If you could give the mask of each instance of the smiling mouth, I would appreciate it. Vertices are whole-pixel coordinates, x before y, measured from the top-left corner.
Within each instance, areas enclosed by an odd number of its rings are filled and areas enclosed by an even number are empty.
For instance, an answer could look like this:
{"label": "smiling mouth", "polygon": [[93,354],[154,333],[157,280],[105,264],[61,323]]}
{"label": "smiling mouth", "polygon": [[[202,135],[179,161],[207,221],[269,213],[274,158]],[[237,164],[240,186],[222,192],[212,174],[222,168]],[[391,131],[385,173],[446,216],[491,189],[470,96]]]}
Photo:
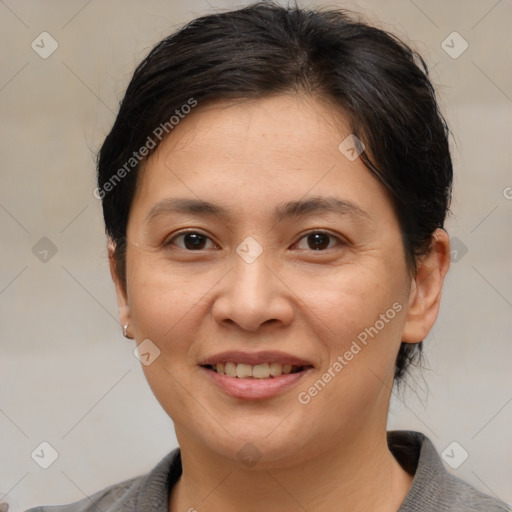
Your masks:
{"label": "smiling mouth", "polygon": [[253,365],[241,363],[237,363],[230,361],[222,362],[212,365],[203,365],[201,366],[220,375],[224,375],[228,377],[243,379],[267,379],[295,373],[299,373],[313,367],[310,365],[293,365],[277,363],[276,362]]}

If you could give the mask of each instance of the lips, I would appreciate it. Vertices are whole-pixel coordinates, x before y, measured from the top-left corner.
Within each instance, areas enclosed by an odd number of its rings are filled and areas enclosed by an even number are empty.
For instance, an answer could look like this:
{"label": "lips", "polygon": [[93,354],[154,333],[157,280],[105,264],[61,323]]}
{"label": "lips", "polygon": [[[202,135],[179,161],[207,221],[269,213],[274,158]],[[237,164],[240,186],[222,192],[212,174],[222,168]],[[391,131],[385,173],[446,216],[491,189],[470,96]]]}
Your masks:
{"label": "lips", "polygon": [[213,371],[220,375],[224,375],[234,378],[244,378],[265,379],[278,377],[285,374],[297,373],[314,366],[309,361],[285,353],[268,351],[264,352],[252,353],[237,351],[224,352],[207,358],[199,365]]}
{"label": "lips", "polygon": [[309,361],[283,352],[273,351],[264,351],[253,353],[238,351],[227,351],[209,357],[200,362],[200,366],[213,366],[219,363],[224,363],[231,361],[237,364],[246,364],[254,366],[266,363],[279,363],[283,365],[298,366],[315,366]]}
{"label": "lips", "polygon": [[281,352],[267,351],[253,353],[238,351],[228,351],[211,356],[201,361],[200,366],[208,377],[224,392],[234,397],[244,399],[258,399],[269,398],[279,394],[293,387],[306,376],[314,367],[310,361]]}

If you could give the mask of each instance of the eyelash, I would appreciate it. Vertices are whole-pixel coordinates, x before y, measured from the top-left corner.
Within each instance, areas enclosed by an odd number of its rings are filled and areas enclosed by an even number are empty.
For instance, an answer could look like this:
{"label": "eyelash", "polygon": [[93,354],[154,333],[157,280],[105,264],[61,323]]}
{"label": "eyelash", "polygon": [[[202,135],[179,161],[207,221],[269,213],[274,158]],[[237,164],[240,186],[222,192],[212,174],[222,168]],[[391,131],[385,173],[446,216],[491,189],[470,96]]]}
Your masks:
{"label": "eyelash", "polygon": [[[315,234],[319,234],[326,235],[332,239],[334,239],[338,242],[338,246],[346,245],[344,241],[329,232],[321,230],[312,230],[303,234],[294,245],[310,235]],[[207,239],[211,241],[210,237],[201,232],[197,230],[187,230],[185,231],[181,231],[177,233],[169,240],[163,245],[166,247],[173,246],[173,242],[179,237],[191,233],[198,234]],[[309,251],[314,252],[326,252],[333,247],[319,250],[309,249]],[[191,250],[184,248],[178,247],[178,248],[188,252],[200,252],[204,249],[195,250]]]}

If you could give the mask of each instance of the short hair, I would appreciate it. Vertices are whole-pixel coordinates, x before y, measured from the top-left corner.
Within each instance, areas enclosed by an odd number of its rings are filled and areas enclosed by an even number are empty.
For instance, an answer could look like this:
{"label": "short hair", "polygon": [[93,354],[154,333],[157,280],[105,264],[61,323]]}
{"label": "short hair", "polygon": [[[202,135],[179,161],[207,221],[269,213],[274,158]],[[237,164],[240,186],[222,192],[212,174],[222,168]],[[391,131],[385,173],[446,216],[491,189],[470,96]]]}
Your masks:
{"label": "short hair", "polygon": [[[125,285],[126,227],[141,165],[173,128],[173,117],[207,101],[263,98],[276,94],[306,92],[328,100],[343,113],[353,133],[367,148],[360,156],[367,168],[388,190],[400,225],[407,268],[414,275],[418,258],[429,250],[435,228],[443,228],[451,200],[452,176],[448,125],[439,110],[434,89],[429,79],[427,65],[419,54],[393,34],[358,20],[350,11],[339,9],[313,10],[292,6],[284,7],[268,1],[255,3],[241,9],[206,15],[193,20],[157,44],[137,67],[125,93],[116,119],[98,154],[96,196],[101,198],[106,232],[115,244],[115,259],[118,276]],[[401,380],[409,366],[421,360],[422,342],[412,344],[402,342],[397,356],[394,375],[395,383]]]}

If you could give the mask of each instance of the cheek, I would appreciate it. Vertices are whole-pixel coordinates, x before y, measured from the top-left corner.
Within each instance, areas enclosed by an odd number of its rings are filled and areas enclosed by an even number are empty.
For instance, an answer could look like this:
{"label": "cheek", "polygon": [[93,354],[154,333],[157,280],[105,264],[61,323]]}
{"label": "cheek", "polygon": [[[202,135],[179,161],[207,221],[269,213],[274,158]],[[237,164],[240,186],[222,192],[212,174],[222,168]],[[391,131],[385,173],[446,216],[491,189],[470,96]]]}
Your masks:
{"label": "cheek", "polygon": [[395,339],[399,333],[403,320],[401,312],[405,309],[405,300],[404,289],[398,270],[387,268],[377,259],[369,259],[365,262],[342,266],[313,274],[281,273],[282,278],[293,291],[295,296],[299,298],[300,316],[299,321],[306,320],[313,329],[318,340],[324,343],[329,352],[343,352],[359,334],[363,333],[360,338],[364,340],[364,334],[368,330],[375,335],[375,323],[380,337]]}
{"label": "cheek", "polygon": [[[149,339],[158,347],[159,355],[150,365],[141,365],[147,381],[155,397],[166,412],[180,425],[187,425],[187,418],[198,415],[197,406],[190,393],[193,388],[193,373],[195,369],[194,345],[193,340],[197,338],[201,318],[208,313],[201,300],[214,283],[204,279],[188,279],[183,272],[165,271],[150,263],[146,265],[139,262],[138,270],[129,283],[132,293],[130,300],[130,314],[134,327],[134,332],[137,343]],[[199,390],[194,389],[194,396]]]}
{"label": "cheek", "polygon": [[[327,436],[333,435],[332,428],[346,433],[370,420],[376,410],[381,410],[382,417],[386,417],[385,408],[389,400],[396,357],[401,341],[400,333],[404,322],[405,306],[398,287],[390,281],[386,283],[375,279],[362,279],[362,272],[358,278],[348,277],[332,284],[327,291],[309,294],[307,306],[315,307],[323,331],[315,330],[315,342],[322,347],[327,355],[323,366],[314,378],[299,390],[298,401],[310,417],[324,418],[316,427]],[[321,303],[323,308],[317,307]]]}
{"label": "cheek", "polygon": [[[392,385],[396,356],[400,346],[405,310],[404,296],[399,273],[393,273],[379,265],[367,265],[337,270],[336,278],[321,280],[302,281],[303,288],[299,291],[304,300],[304,311],[314,311],[315,326],[312,330],[317,345],[326,355],[321,369],[312,381],[302,388],[299,402],[311,414],[332,418],[324,426],[327,430],[335,425],[344,430],[350,429],[356,417],[363,421],[366,414],[374,410],[376,403],[385,404]],[[312,288],[313,281],[318,285]]]}
{"label": "cheek", "polygon": [[138,264],[137,273],[132,273],[132,278],[128,282],[130,315],[134,328],[135,339],[142,340],[148,338],[158,345],[164,358],[168,356],[185,350],[190,339],[198,325],[197,316],[204,313],[204,304],[201,300],[214,285],[215,281],[178,270],[169,268],[164,271],[149,260]]}

